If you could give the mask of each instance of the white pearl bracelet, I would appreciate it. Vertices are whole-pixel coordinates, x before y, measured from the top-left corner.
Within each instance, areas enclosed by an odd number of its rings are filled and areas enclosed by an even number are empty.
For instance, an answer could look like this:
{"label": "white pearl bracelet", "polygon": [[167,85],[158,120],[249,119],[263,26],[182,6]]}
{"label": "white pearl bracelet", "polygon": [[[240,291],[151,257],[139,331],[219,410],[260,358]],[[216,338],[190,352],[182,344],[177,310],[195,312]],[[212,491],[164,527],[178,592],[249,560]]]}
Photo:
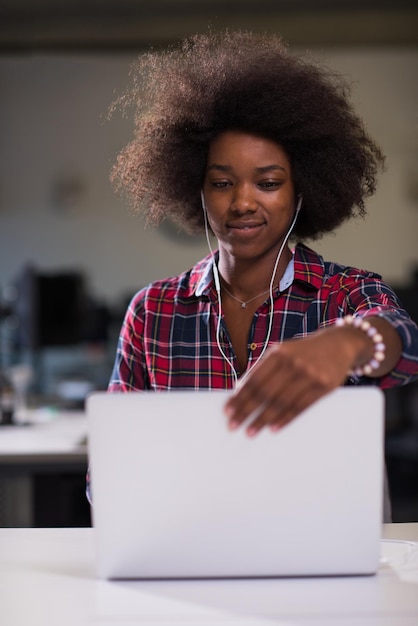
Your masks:
{"label": "white pearl bracelet", "polygon": [[340,327],[347,326],[353,326],[366,333],[373,343],[374,352],[372,357],[369,362],[364,365],[354,369],[349,372],[349,375],[362,376],[370,376],[374,370],[378,369],[385,358],[385,353],[386,347],[382,336],[374,326],[364,318],[357,316],[348,315],[343,318],[336,318],[335,325]]}

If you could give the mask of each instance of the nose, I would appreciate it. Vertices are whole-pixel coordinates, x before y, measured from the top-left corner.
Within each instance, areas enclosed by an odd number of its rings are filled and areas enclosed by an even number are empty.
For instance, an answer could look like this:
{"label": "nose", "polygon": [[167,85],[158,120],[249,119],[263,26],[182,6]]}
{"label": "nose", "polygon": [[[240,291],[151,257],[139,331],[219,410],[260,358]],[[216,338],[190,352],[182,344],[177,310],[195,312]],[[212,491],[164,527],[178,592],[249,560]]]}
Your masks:
{"label": "nose", "polygon": [[254,194],[253,190],[250,185],[246,184],[236,184],[233,189],[233,193],[231,201],[231,209],[236,212],[243,213],[255,211],[257,208],[257,203]]}

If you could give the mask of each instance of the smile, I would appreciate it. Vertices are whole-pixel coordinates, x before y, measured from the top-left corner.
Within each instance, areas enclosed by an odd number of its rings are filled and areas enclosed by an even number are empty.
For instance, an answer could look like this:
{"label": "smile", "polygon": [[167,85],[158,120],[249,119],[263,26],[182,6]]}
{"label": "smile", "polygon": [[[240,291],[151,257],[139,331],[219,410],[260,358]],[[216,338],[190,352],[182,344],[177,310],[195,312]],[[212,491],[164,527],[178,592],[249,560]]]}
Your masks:
{"label": "smile", "polygon": [[257,235],[265,225],[264,221],[263,223],[252,221],[243,222],[231,223],[227,225],[229,231],[232,237],[237,237],[241,239],[249,239]]}
{"label": "smile", "polygon": [[228,224],[228,228],[234,230],[241,230],[239,231],[246,230],[253,230],[262,227],[265,223],[255,222],[250,221],[252,222],[246,221],[248,222],[244,222]]}

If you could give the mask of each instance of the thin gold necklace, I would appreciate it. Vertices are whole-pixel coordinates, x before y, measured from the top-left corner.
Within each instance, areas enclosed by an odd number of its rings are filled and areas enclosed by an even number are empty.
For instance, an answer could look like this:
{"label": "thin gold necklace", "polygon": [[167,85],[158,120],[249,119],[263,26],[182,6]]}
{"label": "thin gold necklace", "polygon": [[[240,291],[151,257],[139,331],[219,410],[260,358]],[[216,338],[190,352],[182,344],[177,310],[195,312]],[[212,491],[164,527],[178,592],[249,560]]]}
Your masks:
{"label": "thin gold necklace", "polygon": [[248,308],[247,307],[247,305],[261,296],[267,293],[269,293],[270,289],[267,289],[255,296],[246,301],[243,301],[232,294],[225,286],[226,285],[222,285],[223,288],[228,295],[235,300],[240,303],[242,309]]}

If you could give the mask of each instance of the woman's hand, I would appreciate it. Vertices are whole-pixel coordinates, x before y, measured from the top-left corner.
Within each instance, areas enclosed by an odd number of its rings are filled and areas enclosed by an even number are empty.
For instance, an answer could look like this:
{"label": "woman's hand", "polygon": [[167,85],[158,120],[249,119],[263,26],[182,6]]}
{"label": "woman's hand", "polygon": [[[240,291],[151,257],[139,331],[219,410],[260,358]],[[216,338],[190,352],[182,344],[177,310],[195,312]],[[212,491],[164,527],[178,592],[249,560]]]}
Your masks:
{"label": "woman's hand", "polygon": [[[367,362],[373,356],[373,344],[364,332],[352,327],[340,327],[332,326],[305,337],[270,346],[261,360],[240,380],[236,390],[226,404],[225,411],[232,431],[249,419],[247,434],[254,437],[266,425],[275,431],[280,429],[321,397],[343,384],[349,371],[353,366]],[[376,374],[381,375],[380,369],[389,371],[400,356],[400,340],[393,328],[384,320],[379,320],[376,324],[389,340],[390,348],[388,358],[389,364],[383,364]],[[369,319],[374,324],[377,318]]]}

